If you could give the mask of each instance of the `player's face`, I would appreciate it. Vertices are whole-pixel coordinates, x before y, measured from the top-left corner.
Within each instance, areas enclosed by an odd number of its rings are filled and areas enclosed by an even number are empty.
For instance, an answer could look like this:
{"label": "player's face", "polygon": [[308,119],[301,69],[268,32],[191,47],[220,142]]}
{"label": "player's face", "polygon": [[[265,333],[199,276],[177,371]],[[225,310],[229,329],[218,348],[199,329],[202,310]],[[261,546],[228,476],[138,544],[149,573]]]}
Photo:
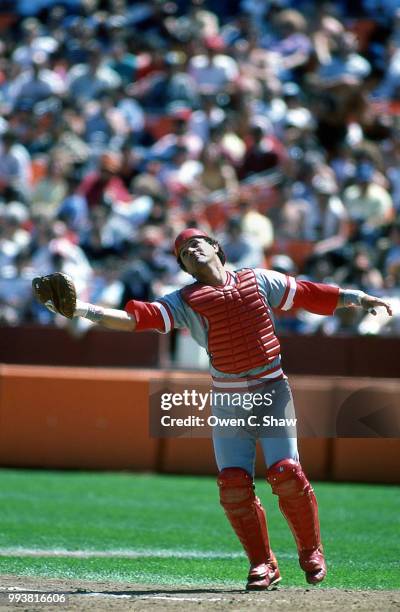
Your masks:
{"label": "player's face", "polygon": [[195,275],[197,271],[211,262],[217,255],[218,247],[201,238],[193,238],[185,243],[184,247],[181,249],[180,254],[181,260],[186,269],[190,274]]}

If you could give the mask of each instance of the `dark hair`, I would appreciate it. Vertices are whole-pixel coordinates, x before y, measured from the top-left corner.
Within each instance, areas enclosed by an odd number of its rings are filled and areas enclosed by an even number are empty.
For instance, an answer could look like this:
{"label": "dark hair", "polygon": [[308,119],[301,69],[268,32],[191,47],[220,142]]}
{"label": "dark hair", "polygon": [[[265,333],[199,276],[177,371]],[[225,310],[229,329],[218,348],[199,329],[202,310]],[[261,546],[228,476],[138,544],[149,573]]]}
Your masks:
{"label": "dark hair", "polygon": [[[219,242],[211,238],[208,238],[200,236],[202,238],[208,242],[209,244],[218,246],[218,248],[217,255],[223,265],[225,265],[226,261],[226,257],[224,252]],[[177,261],[180,267],[183,271],[187,272],[187,271],[183,263],[182,263],[180,255],[177,257]]]}

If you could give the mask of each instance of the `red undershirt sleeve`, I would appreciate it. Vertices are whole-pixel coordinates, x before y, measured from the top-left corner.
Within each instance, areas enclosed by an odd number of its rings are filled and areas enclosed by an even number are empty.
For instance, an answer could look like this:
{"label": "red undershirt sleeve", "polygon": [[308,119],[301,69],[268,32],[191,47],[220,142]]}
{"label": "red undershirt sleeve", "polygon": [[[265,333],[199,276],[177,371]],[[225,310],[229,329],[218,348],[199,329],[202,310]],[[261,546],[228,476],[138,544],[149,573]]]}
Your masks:
{"label": "red undershirt sleeve", "polygon": [[332,315],[337,307],[339,295],[339,288],[329,285],[299,280],[301,281],[296,281],[296,290],[293,301],[293,308],[301,308],[313,313],[323,315]]}
{"label": "red undershirt sleeve", "polygon": [[169,332],[173,327],[173,321],[172,316],[167,306],[159,302],[152,302],[152,303],[135,300],[130,300],[125,307],[125,311],[135,317],[136,323],[135,331],[155,330],[164,333]]}

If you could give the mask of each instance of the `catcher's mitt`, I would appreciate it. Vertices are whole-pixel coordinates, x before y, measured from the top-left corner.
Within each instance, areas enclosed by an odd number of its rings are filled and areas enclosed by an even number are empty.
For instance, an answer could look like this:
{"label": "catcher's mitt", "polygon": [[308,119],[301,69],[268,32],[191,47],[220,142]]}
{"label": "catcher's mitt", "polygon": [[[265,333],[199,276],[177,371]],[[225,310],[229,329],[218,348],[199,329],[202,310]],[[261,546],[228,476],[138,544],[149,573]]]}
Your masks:
{"label": "catcher's mitt", "polygon": [[68,318],[72,318],[76,307],[76,302],[77,298],[75,286],[71,278],[63,273],[54,273],[50,275],[34,278],[32,284],[34,294],[37,300],[48,308]]}

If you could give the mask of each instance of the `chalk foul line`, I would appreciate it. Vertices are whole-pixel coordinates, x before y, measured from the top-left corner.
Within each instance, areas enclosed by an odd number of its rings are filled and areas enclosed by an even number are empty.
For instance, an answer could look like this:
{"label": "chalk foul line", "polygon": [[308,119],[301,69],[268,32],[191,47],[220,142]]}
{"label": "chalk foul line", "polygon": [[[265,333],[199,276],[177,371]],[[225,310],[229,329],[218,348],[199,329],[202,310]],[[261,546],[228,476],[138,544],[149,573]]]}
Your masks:
{"label": "chalk foul line", "polygon": [[123,558],[132,559],[157,557],[162,558],[202,559],[213,558],[220,559],[243,558],[245,553],[237,552],[207,551],[197,551],[169,549],[121,549],[99,550],[88,549],[70,550],[60,548],[42,549],[38,548],[16,547],[0,547],[0,556],[9,557],[51,557],[74,558]]}

